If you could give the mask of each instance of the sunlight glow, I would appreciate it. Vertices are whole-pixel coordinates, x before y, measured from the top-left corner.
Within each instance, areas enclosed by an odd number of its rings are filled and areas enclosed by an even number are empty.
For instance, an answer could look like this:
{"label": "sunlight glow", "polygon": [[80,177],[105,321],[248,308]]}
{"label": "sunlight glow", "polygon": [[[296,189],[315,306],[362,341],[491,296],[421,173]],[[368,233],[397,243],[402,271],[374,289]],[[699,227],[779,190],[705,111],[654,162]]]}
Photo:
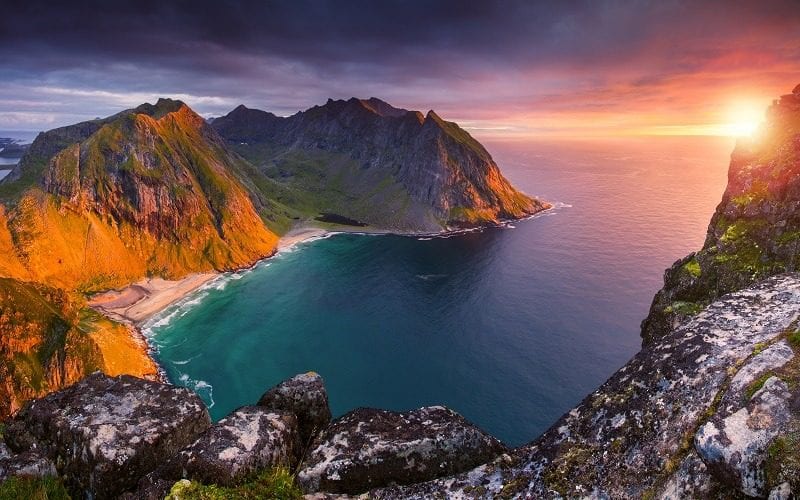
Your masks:
{"label": "sunlight glow", "polygon": [[737,102],[731,106],[728,112],[728,116],[731,121],[722,126],[727,135],[739,137],[753,135],[757,130],[764,118],[764,104],[757,101],[749,101],[743,100]]}

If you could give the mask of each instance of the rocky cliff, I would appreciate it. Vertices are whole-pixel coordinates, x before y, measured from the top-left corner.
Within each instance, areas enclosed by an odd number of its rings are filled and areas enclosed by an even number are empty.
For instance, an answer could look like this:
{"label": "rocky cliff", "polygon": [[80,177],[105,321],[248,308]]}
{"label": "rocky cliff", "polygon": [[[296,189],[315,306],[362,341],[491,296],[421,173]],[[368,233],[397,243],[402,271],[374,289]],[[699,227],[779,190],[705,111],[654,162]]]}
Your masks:
{"label": "rocky cliff", "polygon": [[759,133],[751,139],[740,139],[732,155],[726,189],[710,223],[703,249],[680,260],[665,272],[664,286],[655,297],[649,313],[642,326],[642,334],[645,344],[665,334],[682,321],[697,313],[716,298],[778,273],[797,270],[800,265],[800,84],[791,93],[776,100],[768,110],[765,123]]}
{"label": "rocky cliff", "polygon": [[455,123],[445,121],[431,110],[427,114],[396,108],[376,98],[365,100],[353,98],[347,101],[333,100],[286,118],[278,117],[270,113],[240,106],[227,115],[214,120],[212,125],[228,142],[230,146],[259,167],[260,171],[284,188],[284,203],[307,213],[332,213],[371,225],[403,231],[432,232],[446,228],[478,225],[519,218],[541,211],[550,206],[519,192],[503,177],[491,156],[483,146]]}

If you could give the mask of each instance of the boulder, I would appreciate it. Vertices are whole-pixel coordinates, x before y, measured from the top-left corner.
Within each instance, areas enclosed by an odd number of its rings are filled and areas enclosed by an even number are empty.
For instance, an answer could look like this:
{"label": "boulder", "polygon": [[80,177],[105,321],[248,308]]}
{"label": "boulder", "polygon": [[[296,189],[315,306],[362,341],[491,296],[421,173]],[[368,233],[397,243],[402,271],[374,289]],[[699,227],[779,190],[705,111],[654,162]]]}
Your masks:
{"label": "boulder", "polygon": [[38,451],[30,450],[17,455],[10,455],[0,459],[0,482],[12,477],[34,477],[38,478],[56,476],[57,472],[55,464],[47,457]]}
{"label": "boulder", "polygon": [[168,461],[162,469],[155,473],[162,478],[176,480],[185,478],[199,481],[203,483],[229,486],[235,484],[255,471],[281,466],[293,468],[299,460],[301,449],[295,416],[289,413],[279,413],[257,406],[247,406],[237,410],[221,420],[206,431],[193,443]]}
{"label": "boulder", "polygon": [[793,499],[792,494],[791,486],[788,482],[784,482],[777,486],[772,489],[768,497],[768,500],[789,500]]}
{"label": "boulder", "polygon": [[55,461],[69,491],[74,497],[112,498],[135,486],[140,478],[196,439],[198,435],[210,426],[210,419],[206,408],[198,396],[188,389],[126,376],[112,378],[100,373],[95,373],[70,387],[29,403],[7,424],[4,438],[13,451],[37,450]]}
{"label": "boulder", "polygon": [[488,435],[453,411],[439,405],[406,412],[396,412],[364,408],[355,410],[334,421],[317,440],[296,477],[304,491],[355,494],[377,487],[420,482],[464,471],[491,460],[505,451],[505,447],[496,439]]}
{"label": "boulder", "polygon": [[282,382],[264,394],[260,399],[257,404],[266,408],[280,412],[291,412],[296,416],[302,445],[307,446],[312,441],[313,437],[330,423],[331,417],[327,394],[322,377],[314,372],[307,372]]}
{"label": "boulder", "polygon": [[771,441],[784,431],[791,418],[789,400],[791,396],[787,384],[774,376],[767,379],[761,389],[756,392],[746,406],[726,416],[715,416],[700,428],[695,436],[695,448],[714,476],[723,483],[736,487],[745,495],[762,497],[767,494],[763,467],[767,457],[767,450]]}

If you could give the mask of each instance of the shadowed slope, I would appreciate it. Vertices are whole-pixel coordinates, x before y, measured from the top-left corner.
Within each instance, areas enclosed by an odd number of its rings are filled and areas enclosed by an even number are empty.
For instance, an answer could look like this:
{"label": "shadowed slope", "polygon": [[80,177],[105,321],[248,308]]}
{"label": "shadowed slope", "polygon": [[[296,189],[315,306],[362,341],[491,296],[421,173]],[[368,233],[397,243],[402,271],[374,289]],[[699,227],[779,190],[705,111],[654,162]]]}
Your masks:
{"label": "shadowed slope", "polygon": [[235,149],[260,168],[262,172],[285,188],[291,198],[287,204],[306,214],[333,213],[381,227],[411,231],[437,231],[449,227],[475,226],[529,215],[550,206],[515,190],[503,176],[485,148],[455,123],[444,121],[431,110],[428,114],[396,108],[376,98],[361,100],[355,98],[345,101],[332,101],[286,118],[240,106],[227,115],[215,120],[212,125]]}

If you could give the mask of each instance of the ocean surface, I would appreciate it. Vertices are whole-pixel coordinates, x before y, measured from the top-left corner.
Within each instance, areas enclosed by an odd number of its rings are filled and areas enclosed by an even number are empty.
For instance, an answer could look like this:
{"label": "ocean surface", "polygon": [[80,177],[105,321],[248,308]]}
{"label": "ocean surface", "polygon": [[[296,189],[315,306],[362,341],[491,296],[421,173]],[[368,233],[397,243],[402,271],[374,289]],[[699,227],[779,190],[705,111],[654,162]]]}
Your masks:
{"label": "ocean surface", "polygon": [[[29,143],[33,141],[37,133],[28,131],[14,131],[0,130],[0,138],[10,138],[25,143]],[[19,158],[10,158],[0,157],[0,180],[1,180],[8,175],[13,167],[19,162]]]}
{"label": "ocean surface", "polygon": [[701,246],[709,219],[724,189],[731,138],[672,138],[621,140],[486,143],[505,175],[524,191],[556,203],[557,208],[545,214],[501,228],[443,238],[341,235],[302,244],[260,264],[252,270],[226,275],[153,319],[144,329],[157,351],[156,357],[172,381],[193,388],[205,399],[215,420],[241,405],[254,403],[267,388],[292,375],[314,369],[324,377],[335,417],[361,405],[399,410],[437,404],[447,405],[512,446],[530,442],[604,381],[640,348],[639,326],[662,279],[663,270],[680,257]]}

